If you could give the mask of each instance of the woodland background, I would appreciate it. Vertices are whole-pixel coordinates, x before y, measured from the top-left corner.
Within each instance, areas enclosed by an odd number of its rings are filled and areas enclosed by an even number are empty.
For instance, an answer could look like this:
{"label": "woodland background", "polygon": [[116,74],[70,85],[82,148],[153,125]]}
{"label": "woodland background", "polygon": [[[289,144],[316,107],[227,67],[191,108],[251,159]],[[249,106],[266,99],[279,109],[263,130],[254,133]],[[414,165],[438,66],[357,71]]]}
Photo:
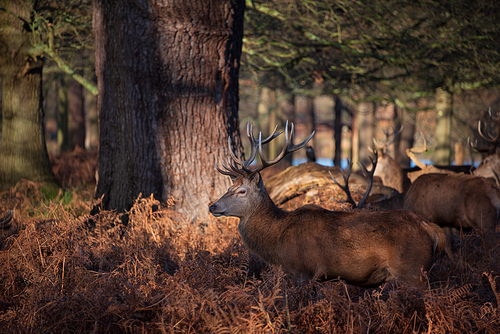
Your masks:
{"label": "woodland background", "polygon": [[[135,33],[148,32],[148,21],[131,20],[130,13],[147,18],[144,2],[128,1],[114,8],[101,1],[0,1],[0,57],[2,88],[2,117],[0,155],[0,216],[14,209],[13,228],[0,231],[0,333],[50,332],[84,332],[103,333],[171,332],[424,333],[500,332],[498,273],[500,259],[498,246],[485,257],[481,250],[481,237],[474,233],[460,235],[458,251],[462,266],[452,262],[442,253],[429,273],[428,288],[422,291],[396,283],[366,290],[337,282],[309,282],[296,286],[277,268],[267,267],[244,248],[237,232],[237,219],[208,217],[207,199],[190,192],[156,198],[135,188],[129,195],[130,206],[119,209],[107,206],[96,192],[96,173],[100,141],[97,96],[96,55],[93,25],[96,11],[115,17],[117,30],[127,31],[123,44]],[[367,163],[373,137],[381,138],[383,129],[405,125],[402,133],[389,150],[403,166],[409,165],[404,148],[420,145],[419,131],[433,146],[424,157],[438,164],[472,164],[482,157],[466,148],[467,137],[477,138],[477,120],[488,121],[487,109],[500,110],[499,89],[500,7],[497,1],[381,1],[280,1],[186,1],[170,8],[199,23],[192,29],[213,29],[211,36],[227,36],[209,24],[222,2],[234,17],[244,15],[237,106],[238,130],[221,135],[206,145],[216,151],[227,144],[227,134],[244,134],[247,121],[254,121],[264,134],[287,119],[295,121],[298,142],[314,129],[317,133],[312,144],[318,156],[339,166],[341,157]],[[10,144],[18,138],[11,127],[11,110],[25,110],[43,126],[43,137],[32,139],[46,147],[50,178],[28,177],[31,164],[23,165],[25,177],[15,179],[7,170],[13,154],[33,163],[28,150],[11,148]],[[206,181],[217,184],[215,198],[224,192],[230,182],[217,174],[213,163],[226,157],[222,154],[203,161],[187,174],[186,180],[212,174]],[[300,198],[282,206],[287,209],[313,202],[330,209],[347,210],[339,201],[338,189],[329,189],[319,198]],[[11,78],[25,77],[39,75],[40,84],[22,99],[13,99]],[[7,50],[18,41],[25,42],[17,71],[10,72],[12,54]],[[198,155],[179,148],[173,154],[192,164]],[[141,41],[126,55],[145,63]],[[179,210],[181,200],[197,206],[202,214]],[[133,165],[133,154],[115,163],[116,167]],[[279,142],[265,153],[271,157],[280,146]],[[207,12],[207,6],[213,8],[213,16],[197,14]],[[304,159],[304,152],[298,152],[293,159]],[[191,127],[180,133],[198,133]],[[171,19],[164,11],[157,18]],[[108,34],[108,40],[124,36]],[[290,159],[273,173],[292,163]],[[238,139],[239,150],[247,144]]]}

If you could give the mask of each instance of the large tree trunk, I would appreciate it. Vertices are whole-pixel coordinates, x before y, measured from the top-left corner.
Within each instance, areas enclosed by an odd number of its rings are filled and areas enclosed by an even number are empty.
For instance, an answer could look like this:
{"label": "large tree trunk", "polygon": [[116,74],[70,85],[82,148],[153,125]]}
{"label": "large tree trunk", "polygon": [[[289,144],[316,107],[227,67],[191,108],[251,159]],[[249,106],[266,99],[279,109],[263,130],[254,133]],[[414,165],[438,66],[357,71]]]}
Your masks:
{"label": "large tree trunk", "polygon": [[440,88],[436,90],[436,146],[434,154],[434,165],[450,165],[452,156],[450,143],[451,133],[452,107],[452,94]]}
{"label": "large tree trunk", "polygon": [[242,151],[238,128],[238,77],[243,29],[244,1],[157,1],[148,8],[142,3],[93,0],[93,12],[96,58],[96,71],[98,79],[98,105],[100,125],[99,180],[95,197],[104,195],[103,208],[128,209],[139,194],[147,197],[151,194],[165,202],[172,195],[176,201],[176,209],[193,219],[208,218],[208,205],[222,195],[230,184],[229,178],[218,173],[214,163],[226,162],[229,155],[227,142],[230,134],[237,155],[241,155]]}
{"label": "large tree trunk", "polygon": [[43,59],[31,57],[30,31],[26,30],[29,26],[22,21],[29,22],[31,13],[31,1],[14,1],[0,1],[0,6],[6,10],[0,12],[0,44],[2,48],[0,55],[0,68],[2,79],[2,138],[0,150],[0,191],[13,187],[22,177],[33,181],[43,181],[57,185],[49,160],[45,140],[44,118],[42,88],[42,79]]}

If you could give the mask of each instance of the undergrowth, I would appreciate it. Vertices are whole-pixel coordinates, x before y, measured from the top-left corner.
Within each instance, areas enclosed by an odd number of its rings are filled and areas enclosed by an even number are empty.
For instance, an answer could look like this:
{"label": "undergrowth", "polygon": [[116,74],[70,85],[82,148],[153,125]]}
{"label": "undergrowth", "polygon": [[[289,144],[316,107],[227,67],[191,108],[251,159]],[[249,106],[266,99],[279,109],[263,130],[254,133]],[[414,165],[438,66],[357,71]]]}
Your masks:
{"label": "undergrowth", "polygon": [[90,208],[100,203],[92,199],[92,187],[66,190],[50,200],[41,201],[40,184],[22,180],[16,187],[0,195],[0,215],[4,215],[9,208],[16,210],[13,229],[0,232],[0,332],[7,333],[229,333],[500,333],[499,286],[500,251],[498,247],[485,256],[482,251],[481,238],[474,234],[463,235],[460,244],[461,264],[451,263],[445,255],[440,255],[429,273],[428,287],[421,291],[394,281],[374,289],[365,289],[348,285],[341,281],[320,283],[310,281],[295,285],[280,268],[266,266],[245,249],[237,232],[237,219],[225,218],[201,224],[187,224],[174,212],[151,197],[138,198],[129,213],[126,227],[118,213],[109,210],[90,216]]}

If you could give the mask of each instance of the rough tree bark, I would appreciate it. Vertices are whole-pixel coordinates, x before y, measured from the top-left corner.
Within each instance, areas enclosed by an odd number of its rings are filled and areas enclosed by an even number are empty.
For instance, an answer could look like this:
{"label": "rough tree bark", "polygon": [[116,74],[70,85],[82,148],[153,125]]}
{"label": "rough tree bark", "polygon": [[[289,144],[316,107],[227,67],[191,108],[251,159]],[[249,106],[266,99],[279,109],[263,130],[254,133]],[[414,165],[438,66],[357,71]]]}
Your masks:
{"label": "rough tree bark", "polygon": [[115,208],[121,211],[128,209],[140,193],[147,197],[151,194],[164,201],[173,195],[178,210],[192,219],[208,218],[208,204],[222,195],[230,184],[229,178],[218,173],[215,168],[215,162],[226,162],[229,155],[227,141],[231,134],[236,153],[241,155],[242,149],[238,128],[238,77],[243,29],[244,1],[195,1],[131,1],[120,2],[93,0],[93,17],[98,85],[98,105],[100,126],[99,180],[95,197],[103,197],[103,208]]}
{"label": "rough tree bark", "polygon": [[2,139],[0,147],[0,191],[14,186],[22,177],[34,181],[42,181],[55,185],[59,185],[52,171],[46,147],[45,138],[42,84],[43,59],[32,55],[31,34],[29,22],[32,9],[32,1],[21,1],[1,0],[0,5],[3,9],[0,13],[0,44],[2,48],[0,55],[0,75],[2,79]]}

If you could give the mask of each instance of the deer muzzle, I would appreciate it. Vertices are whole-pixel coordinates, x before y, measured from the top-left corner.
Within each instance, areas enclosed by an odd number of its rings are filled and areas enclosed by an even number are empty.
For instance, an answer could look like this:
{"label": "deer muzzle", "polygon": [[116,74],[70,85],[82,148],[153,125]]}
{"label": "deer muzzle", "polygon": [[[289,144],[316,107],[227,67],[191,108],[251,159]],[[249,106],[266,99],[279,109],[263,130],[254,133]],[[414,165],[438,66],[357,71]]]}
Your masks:
{"label": "deer muzzle", "polygon": [[225,211],[221,210],[217,205],[217,203],[215,203],[211,205],[210,204],[209,209],[210,213],[216,217],[220,217],[220,216],[224,215]]}

